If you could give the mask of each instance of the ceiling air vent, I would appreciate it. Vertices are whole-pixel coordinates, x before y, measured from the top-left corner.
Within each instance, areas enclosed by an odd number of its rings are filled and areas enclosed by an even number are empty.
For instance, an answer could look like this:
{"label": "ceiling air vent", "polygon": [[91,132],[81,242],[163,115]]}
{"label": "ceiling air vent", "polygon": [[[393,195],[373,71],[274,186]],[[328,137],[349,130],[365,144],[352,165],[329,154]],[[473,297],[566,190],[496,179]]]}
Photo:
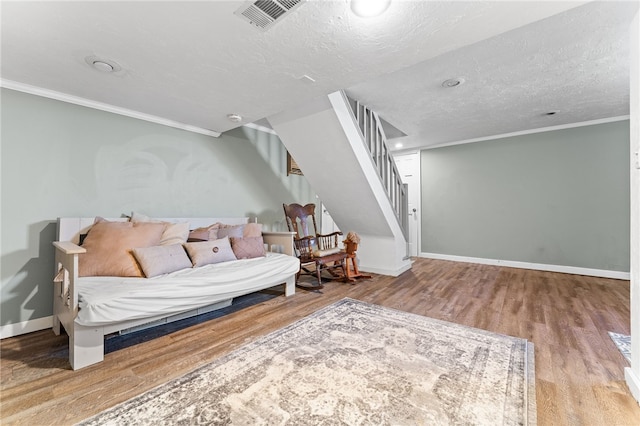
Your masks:
{"label": "ceiling air vent", "polygon": [[248,2],[233,13],[263,31],[267,30],[282,19],[282,18],[306,0],[259,0],[252,2]]}

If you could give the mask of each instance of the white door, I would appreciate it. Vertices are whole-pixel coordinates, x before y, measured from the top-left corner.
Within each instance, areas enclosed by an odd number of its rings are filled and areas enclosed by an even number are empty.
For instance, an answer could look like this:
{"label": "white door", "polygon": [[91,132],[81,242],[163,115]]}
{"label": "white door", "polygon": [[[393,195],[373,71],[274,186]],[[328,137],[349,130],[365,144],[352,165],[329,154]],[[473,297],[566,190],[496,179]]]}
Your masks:
{"label": "white door", "polygon": [[330,234],[334,232],[339,230],[332,218],[330,214],[324,205],[325,204],[320,204],[321,210],[322,211],[321,218],[321,222],[320,226],[321,228],[320,233],[324,235]]}
{"label": "white door", "polygon": [[409,256],[418,256],[420,244],[420,158],[418,152],[415,153],[398,155],[393,157],[403,182],[408,185],[409,230],[408,228],[409,242]]}

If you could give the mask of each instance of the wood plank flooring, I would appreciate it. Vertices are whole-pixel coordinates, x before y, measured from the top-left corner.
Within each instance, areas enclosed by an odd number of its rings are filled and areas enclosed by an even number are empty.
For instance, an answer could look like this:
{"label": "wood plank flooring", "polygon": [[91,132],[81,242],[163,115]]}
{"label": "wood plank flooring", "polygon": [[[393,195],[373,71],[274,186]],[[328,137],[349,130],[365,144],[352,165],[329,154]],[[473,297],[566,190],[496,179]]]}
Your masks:
{"label": "wood plank flooring", "polygon": [[379,276],[353,285],[336,282],[327,284],[322,294],[300,290],[292,298],[278,297],[217,319],[193,326],[160,338],[108,354],[104,362],[76,371],[70,370],[65,350],[67,338],[46,330],[3,340],[0,344],[0,423],[33,425],[72,424],[194,369],[256,338],[286,325],[344,297],[348,297],[435,318],[528,339],[534,343],[538,425],[640,425],[640,408],[626,387],[623,370],[628,364],[608,336],[607,331],[629,334],[630,306],[629,282],[609,279],[416,258],[413,269],[396,278]]}

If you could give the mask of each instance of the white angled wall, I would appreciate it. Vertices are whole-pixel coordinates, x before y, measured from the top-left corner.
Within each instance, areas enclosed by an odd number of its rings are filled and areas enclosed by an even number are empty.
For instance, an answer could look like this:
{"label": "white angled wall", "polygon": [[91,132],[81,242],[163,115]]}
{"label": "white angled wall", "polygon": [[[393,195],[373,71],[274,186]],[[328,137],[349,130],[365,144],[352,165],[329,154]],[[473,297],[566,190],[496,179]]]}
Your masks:
{"label": "white angled wall", "polygon": [[336,92],[293,109],[282,112],[267,118],[326,207],[340,230],[344,232],[355,231],[361,238],[358,254],[361,270],[395,276],[410,268],[411,262],[406,259],[406,242],[370,156],[366,152],[363,141],[350,114],[347,100],[341,92]]}
{"label": "white angled wall", "polygon": [[631,245],[630,249],[631,259],[631,367],[626,369],[625,374],[627,383],[635,399],[640,402],[640,168],[638,155],[640,150],[640,20],[640,15],[636,13],[631,30],[631,34],[630,107],[631,122],[630,127],[631,170]]}

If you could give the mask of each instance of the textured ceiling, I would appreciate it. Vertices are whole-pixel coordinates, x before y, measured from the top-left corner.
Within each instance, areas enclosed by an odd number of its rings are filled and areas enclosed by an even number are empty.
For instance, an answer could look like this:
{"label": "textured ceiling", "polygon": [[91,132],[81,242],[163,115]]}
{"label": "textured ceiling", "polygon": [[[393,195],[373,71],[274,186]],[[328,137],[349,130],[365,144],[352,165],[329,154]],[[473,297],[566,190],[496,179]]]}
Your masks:
{"label": "textured ceiling", "polygon": [[[639,4],[612,2],[589,4],[447,53],[404,69],[349,88],[346,93],[368,105],[409,136],[402,138],[404,148],[441,144],[572,123],[629,115],[629,27]],[[466,81],[457,87],[445,88],[441,83],[448,78],[461,78]]]}
{"label": "textured ceiling", "polygon": [[[238,1],[184,2],[2,2],[1,76],[5,86],[28,85],[168,119],[191,126],[221,132],[239,126],[226,118],[228,113],[241,114],[248,123],[290,108],[341,88],[378,111],[383,118],[409,136],[401,138],[407,149],[503,133],[628,114],[628,28],[638,2],[527,2],[395,1],[381,18],[361,19],[351,14],[347,1],[308,1],[263,33],[232,14],[243,3]],[[110,75],[91,68],[84,60],[91,55],[113,60],[123,69]],[[439,84],[449,77],[465,77],[465,85],[444,90]],[[542,115],[549,110],[561,111],[552,117]],[[305,82],[303,76],[311,76],[316,82]]]}

